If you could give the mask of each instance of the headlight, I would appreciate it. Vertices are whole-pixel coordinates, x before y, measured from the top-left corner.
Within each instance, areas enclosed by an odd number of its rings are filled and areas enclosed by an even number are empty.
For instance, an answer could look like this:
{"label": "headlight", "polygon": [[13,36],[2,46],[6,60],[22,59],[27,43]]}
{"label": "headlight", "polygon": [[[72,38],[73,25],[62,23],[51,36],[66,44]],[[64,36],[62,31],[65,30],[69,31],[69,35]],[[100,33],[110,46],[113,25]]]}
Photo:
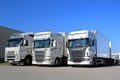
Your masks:
{"label": "headlight", "polygon": [[15,50],[14,54],[16,55],[17,53]]}
{"label": "headlight", "polygon": [[88,57],[84,59],[86,60],[86,61],[91,59]]}
{"label": "headlight", "polygon": [[51,61],[52,60],[48,57],[47,57],[43,60],[47,61]]}

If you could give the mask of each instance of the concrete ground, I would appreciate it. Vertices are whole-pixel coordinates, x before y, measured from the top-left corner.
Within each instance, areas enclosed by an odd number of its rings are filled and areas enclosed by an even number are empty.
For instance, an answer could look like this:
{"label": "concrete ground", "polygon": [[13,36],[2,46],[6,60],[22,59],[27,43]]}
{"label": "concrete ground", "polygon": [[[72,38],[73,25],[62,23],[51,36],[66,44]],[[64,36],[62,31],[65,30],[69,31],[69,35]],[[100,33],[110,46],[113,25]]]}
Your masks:
{"label": "concrete ground", "polygon": [[90,67],[69,67],[71,66],[63,67],[54,67],[38,66],[14,66],[6,65],[4,66],[0,66],[0,80],[120,80],[120,65],[113,66],[99,67],[94,68]]}

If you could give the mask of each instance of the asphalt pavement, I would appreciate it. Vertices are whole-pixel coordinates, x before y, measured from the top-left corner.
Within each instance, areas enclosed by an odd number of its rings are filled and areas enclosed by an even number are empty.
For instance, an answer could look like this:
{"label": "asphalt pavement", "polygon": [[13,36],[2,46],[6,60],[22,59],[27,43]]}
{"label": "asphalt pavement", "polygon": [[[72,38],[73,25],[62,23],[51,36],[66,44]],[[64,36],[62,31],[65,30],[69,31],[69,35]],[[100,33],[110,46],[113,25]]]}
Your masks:
{"label": "asphalt pavement", "polygon": [[3,66],[0,66],[0,80],[120,80],[120,65],[108,66],[103,67],[103,66],[93,68],[91,67],[73,67],[69,66],[63,67],[55,67],[39,66],[16,66],[7,65]]}

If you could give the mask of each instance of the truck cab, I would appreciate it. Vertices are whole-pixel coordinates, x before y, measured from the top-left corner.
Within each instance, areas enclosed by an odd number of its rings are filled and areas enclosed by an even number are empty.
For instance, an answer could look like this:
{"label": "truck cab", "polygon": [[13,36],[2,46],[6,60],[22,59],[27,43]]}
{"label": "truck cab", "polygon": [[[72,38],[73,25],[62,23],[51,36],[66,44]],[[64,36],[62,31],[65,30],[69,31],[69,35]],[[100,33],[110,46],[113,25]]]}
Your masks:
{"label": "truck cab", "polygon": [[76,31],[69,33],[67,46],[68,52],[68,65],[92,65],[93,63],[93,61],[92,61],[96,55],[94,54],[96,53],[95,46],[96,46],[95,43],[95,38],[94,34],[86,30],[81,30],[83,31]]}
{"label": "truck cab", "polygon": [[28,32],[30,33],[16,33],[12,34],[10,38],[7,42],[7,45],[5,49],[5,61],[9,61],[12,65],[22,64],[23,65],[30,65],[32,62],[32,45],[34,33]]}
{"label": "truck cab", "polygon": [[49,31],[44,31],[46,32],[41,32],[35,33],[34,37],[33,52],[33,62],[32,62],[33,64],[42,65],[60,65],[62,61],[62,58],[64,54],[63,53],[63,38],[62,34]]}

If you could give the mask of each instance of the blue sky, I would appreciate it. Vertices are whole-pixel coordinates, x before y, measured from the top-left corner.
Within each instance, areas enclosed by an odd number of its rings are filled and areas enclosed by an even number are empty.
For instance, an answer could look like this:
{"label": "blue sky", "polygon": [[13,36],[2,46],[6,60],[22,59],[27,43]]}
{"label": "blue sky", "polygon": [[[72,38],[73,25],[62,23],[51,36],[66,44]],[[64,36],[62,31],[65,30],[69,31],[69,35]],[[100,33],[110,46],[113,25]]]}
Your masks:
{"label": "blue sky", "polygon": [[50,30],[57,32],[69,32],[77,30],[82,30],[86,29],[91,30],[96,30],[100,31],[103,34],[110,40],[112,41],[112,42],[119,51],[120,51],[120,46],[119,48],[120,42],[120,0],[0,0],[0,25],[15,29],[20,30],[26,32],[34,32]]}

